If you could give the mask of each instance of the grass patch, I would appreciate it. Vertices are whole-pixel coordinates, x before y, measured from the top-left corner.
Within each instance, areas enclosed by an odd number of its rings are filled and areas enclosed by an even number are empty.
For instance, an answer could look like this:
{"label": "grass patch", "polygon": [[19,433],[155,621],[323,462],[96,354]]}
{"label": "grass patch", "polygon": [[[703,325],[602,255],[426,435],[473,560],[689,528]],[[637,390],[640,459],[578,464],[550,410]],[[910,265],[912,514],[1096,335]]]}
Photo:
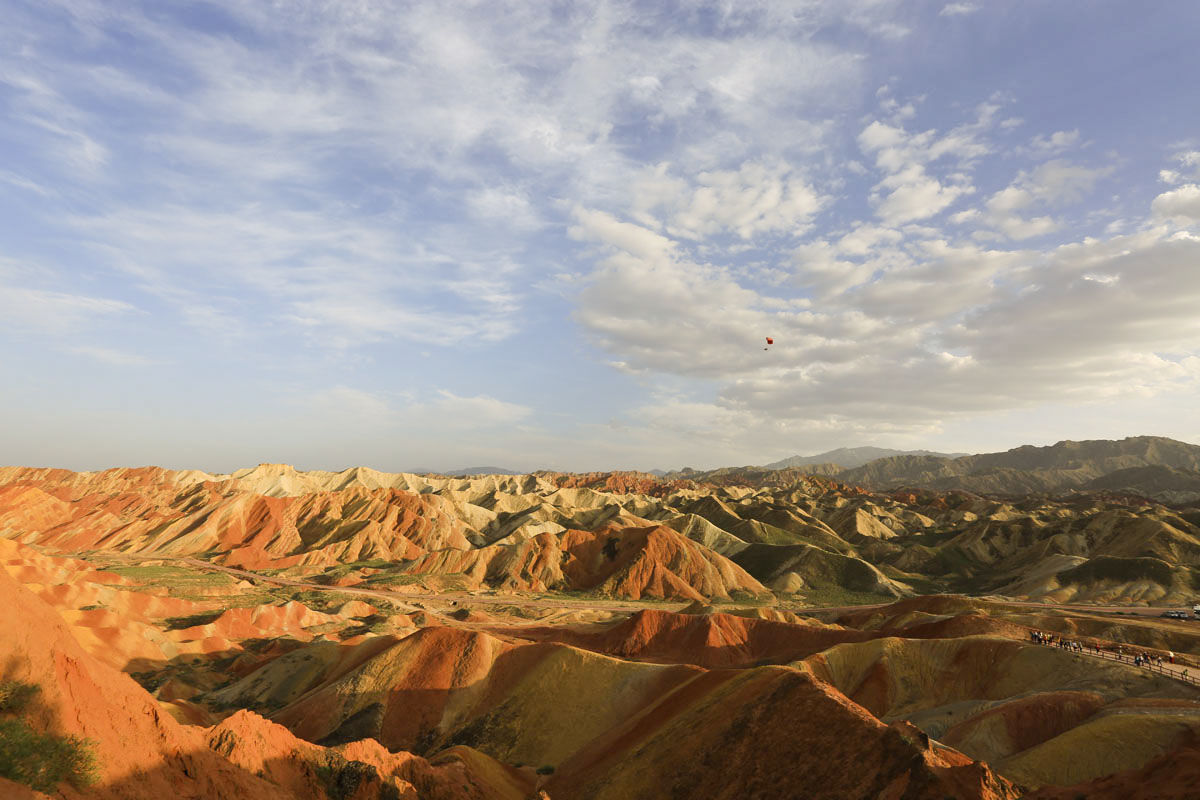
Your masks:
{"label": "grass patch", "polygon": [[261,598],[252,605],[285,603],[293,601],[299,602],[311,609],[325,613],[333,613],[345,603],[356,600],[364,601],[386,614],[398,613],[396,607],[389,601],[374,597],[364,597],[332,590],[305,589],[298,587],[274,586],[265,591],[266,598]]}
{"label": "grass patch", "polygon": [[846,606],[883,604],[895,602],[898,598],[890,595],[877,593],[856,591],[837,587],[814,589],[803,589],[798,594],[807,605],[818,607],[825,606]]}
{"label": "grass patch", "polygon": [[742,589],[734,589],[729,592],[729,600],[724,602],[716,600],[715,598],[710,598],[709,602],[716,604],[735,604],[739,605],[761,607],[774,605],[777,601],[775,596],[771,594],[762,595],[753,593]]}
{"label": "grass patch", "polygon": [[39,686],[12,681],[0,682],[0,710],[6,714],[0,718],[0,777],[29,786],[37,791],[50,792],[63,780],[80,789],[92,785],[98,778],[98,768],[93,748],[90,742],[75,736],[60,736],[36,731],[23,719],[13,715],[25,709],[40,690]]}
{"label": "grass patch", "polygon": [[188,599],[205,599],[205,590],[214,588],[234,585],[235,579],[227,573],[206,571],[171,565],[113,565],[102,568],[106,571],[112,572],[144,586],[167,587],[170,596]]}
{"label": "grass patch", "polygon": [[206,625],[216,621],[224,612],[224,610],[216,610],[185,616],[165,618],[162,622],[164,629],[168,631],[185,629],[199,625]]}
{"label": "grass patch", "polygon": [[336,578],[343,577],[348,574],[357,570],[366,569],[388,569],[394,567],[396,562],[380,559],[368,559],[340,564],[330,567],[324,571],[324,574]]}
{"label": "grass patch", "polygon": [[389,571],[373,574],[367,577],[363,580],[368,586],[411,585],[417,584],[423,582],[428,576],[425,574],[416,574]]}
{"label": "grass patch", "polygon": [[1149,557],[1125,558],[1106,556],[1096,556],[1074,568],[1057,574],[1058,580],[1064,584],[1087,584],[1107,580],[1122,582],[1145,580],[1168,586],[1172,585],[1173,571],[1172,566],[1159,559]]}
{"label": "grass patch", "polygon": [[18,713],[24,711],[40,690],[40,686],[14,681],[1,681],[0,686],[0,713]]}
{"label": "grass patch", "polygon": [[[334,800],[346,800],[355,794],[363,783],[371,783],[379,780],[378,772],[374,767],[360,761],[351,761],[335,755],[330,755],[325,762],[315,765],[315,774],[323,785],[328,796]],[[389,782],[380,787],[379,797],[383,800],[399,800],[400,796],[394,785]]]}

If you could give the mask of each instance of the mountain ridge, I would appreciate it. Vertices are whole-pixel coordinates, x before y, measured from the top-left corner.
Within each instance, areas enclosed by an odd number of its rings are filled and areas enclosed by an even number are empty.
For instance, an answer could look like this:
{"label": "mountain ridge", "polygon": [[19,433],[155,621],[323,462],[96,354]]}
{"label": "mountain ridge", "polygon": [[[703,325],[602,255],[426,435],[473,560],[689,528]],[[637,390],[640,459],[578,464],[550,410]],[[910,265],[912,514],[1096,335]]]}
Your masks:
{"label": "mountain ridge", "polygon": [[809,456],[796,455],[763,465],[763,469],[782,469],[815,465],[835,464],[845,469],[854,468],[875,460],[888,457],[914,455],[921,456],[930,456],[953,459],[970,454],[964,453],[944,453],[926,450],[901,450],[868,446],[850,448],[844,447]]}

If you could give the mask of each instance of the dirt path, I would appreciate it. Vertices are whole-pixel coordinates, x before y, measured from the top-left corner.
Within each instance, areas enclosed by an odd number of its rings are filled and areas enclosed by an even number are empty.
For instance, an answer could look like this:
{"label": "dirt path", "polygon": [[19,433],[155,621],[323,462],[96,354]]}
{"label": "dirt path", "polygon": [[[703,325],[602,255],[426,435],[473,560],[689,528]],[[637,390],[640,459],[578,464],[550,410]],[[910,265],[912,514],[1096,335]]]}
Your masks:
{"label": "dirt path", "polygon": [[[1121,643],[1107,642],[1110,647],[1120,646],[1127,651],[1122,655],[1106,650],[1097,651],[1085,645],[1083,650],[1079,651],[1068,650],[1067,652],[1099,659],[1120,662],[1134,667],[1134,654],[1139,652],[1158,654],[1162,653],[1158,649],[1133,646]],[[1154,663],[1139,666],[1149,672],[1162,675],[1196,686],[1200,687],[1200,669],[1179,663],[1171,664],[1164,659],[1164,663],[1161,667]],[[1054,648],[1056,644],[1041,644],[1041,646]]]}

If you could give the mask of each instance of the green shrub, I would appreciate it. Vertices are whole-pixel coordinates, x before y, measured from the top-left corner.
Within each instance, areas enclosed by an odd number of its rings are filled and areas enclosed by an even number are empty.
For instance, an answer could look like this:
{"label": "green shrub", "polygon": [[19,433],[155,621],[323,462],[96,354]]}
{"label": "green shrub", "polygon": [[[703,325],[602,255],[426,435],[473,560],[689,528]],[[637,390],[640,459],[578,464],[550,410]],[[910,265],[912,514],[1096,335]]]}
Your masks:
{"label": "green shrub", "polygon": [[29,704],[33,698],[40,690],[40,686],[14,681],[1,681],[0,686],[0,712],[19,712],[24,710]]}
{"label": "green shrub", "polygon": [[224,613],[224,609],[218,609],[185,616],[165,618],[162,623],[165,630],[169,631],[186,629],[194,626],[210,624],[214,622]]}
{"label": "green shrub", "polygon": [[67,781],[77,788],[83,788],[95,782],[98,776],[95,756],[89,743],[79,737],[37,733],[22,719],[0,719],[0,776],[29,786],[39,791],[50,792],[62,781]]}

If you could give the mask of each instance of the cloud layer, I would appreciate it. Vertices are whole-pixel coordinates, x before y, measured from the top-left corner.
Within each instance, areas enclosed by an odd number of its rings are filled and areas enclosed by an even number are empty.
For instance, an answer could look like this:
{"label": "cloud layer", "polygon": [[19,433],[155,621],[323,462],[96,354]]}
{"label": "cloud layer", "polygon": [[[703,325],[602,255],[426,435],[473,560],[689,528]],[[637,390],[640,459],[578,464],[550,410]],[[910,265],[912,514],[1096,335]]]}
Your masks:
{"label": "cloud layer", "polygon": [[[395,442],[356,441],[366,459],[450,467],[480,459],[522,466],[656,466],[680,459],[755,460],[850,443],[931,443],[945,428],[1041,408],[1196,397],[1200,346],[1200,145],[1178,133],[1200,123],[1164,94],[1156,115],[1120,111],[1153,101],[1153,88],[1093,78],[1076,51],[1048,49],[1027,80],[1027,30],[985,3],[919,4],[888,0],[637,3],[290,3],[281,7],[231,0],[198,7],[85,0],[15,3],[0,37],[0,211],[0,336],[22,370],[43,371],[0,410],[17,417],[55,394],[79,393],[58,362],[84,365],[97,401],[127,407],[136,392],[161,413],[161,453],[189,446],[195,418],[233,419],[238,396],[301,415],[259,424],[261,450],[276,448],[298,427],[332,432],[348,418],[379,421]],[[1193,74],[1194,51],[1163,44],[1185,26],[1150,14],[1135,39],[1116,19],[1088,41],[1120,42],[1133,66],[1171,51],[1170,75]],[[1029,25],[1046,32],[1078,24],[1042,8]],[[336,435],[320,433],[310,453],[336,453]],[[103,457],[128,462],[144,456],[112,445]],[[1012,423],[1004,443],[1019,443],[1021,423]],[[983,447],[984,436],[945,449]],[[1200,436],[1182,423],[1166,433]]]}

